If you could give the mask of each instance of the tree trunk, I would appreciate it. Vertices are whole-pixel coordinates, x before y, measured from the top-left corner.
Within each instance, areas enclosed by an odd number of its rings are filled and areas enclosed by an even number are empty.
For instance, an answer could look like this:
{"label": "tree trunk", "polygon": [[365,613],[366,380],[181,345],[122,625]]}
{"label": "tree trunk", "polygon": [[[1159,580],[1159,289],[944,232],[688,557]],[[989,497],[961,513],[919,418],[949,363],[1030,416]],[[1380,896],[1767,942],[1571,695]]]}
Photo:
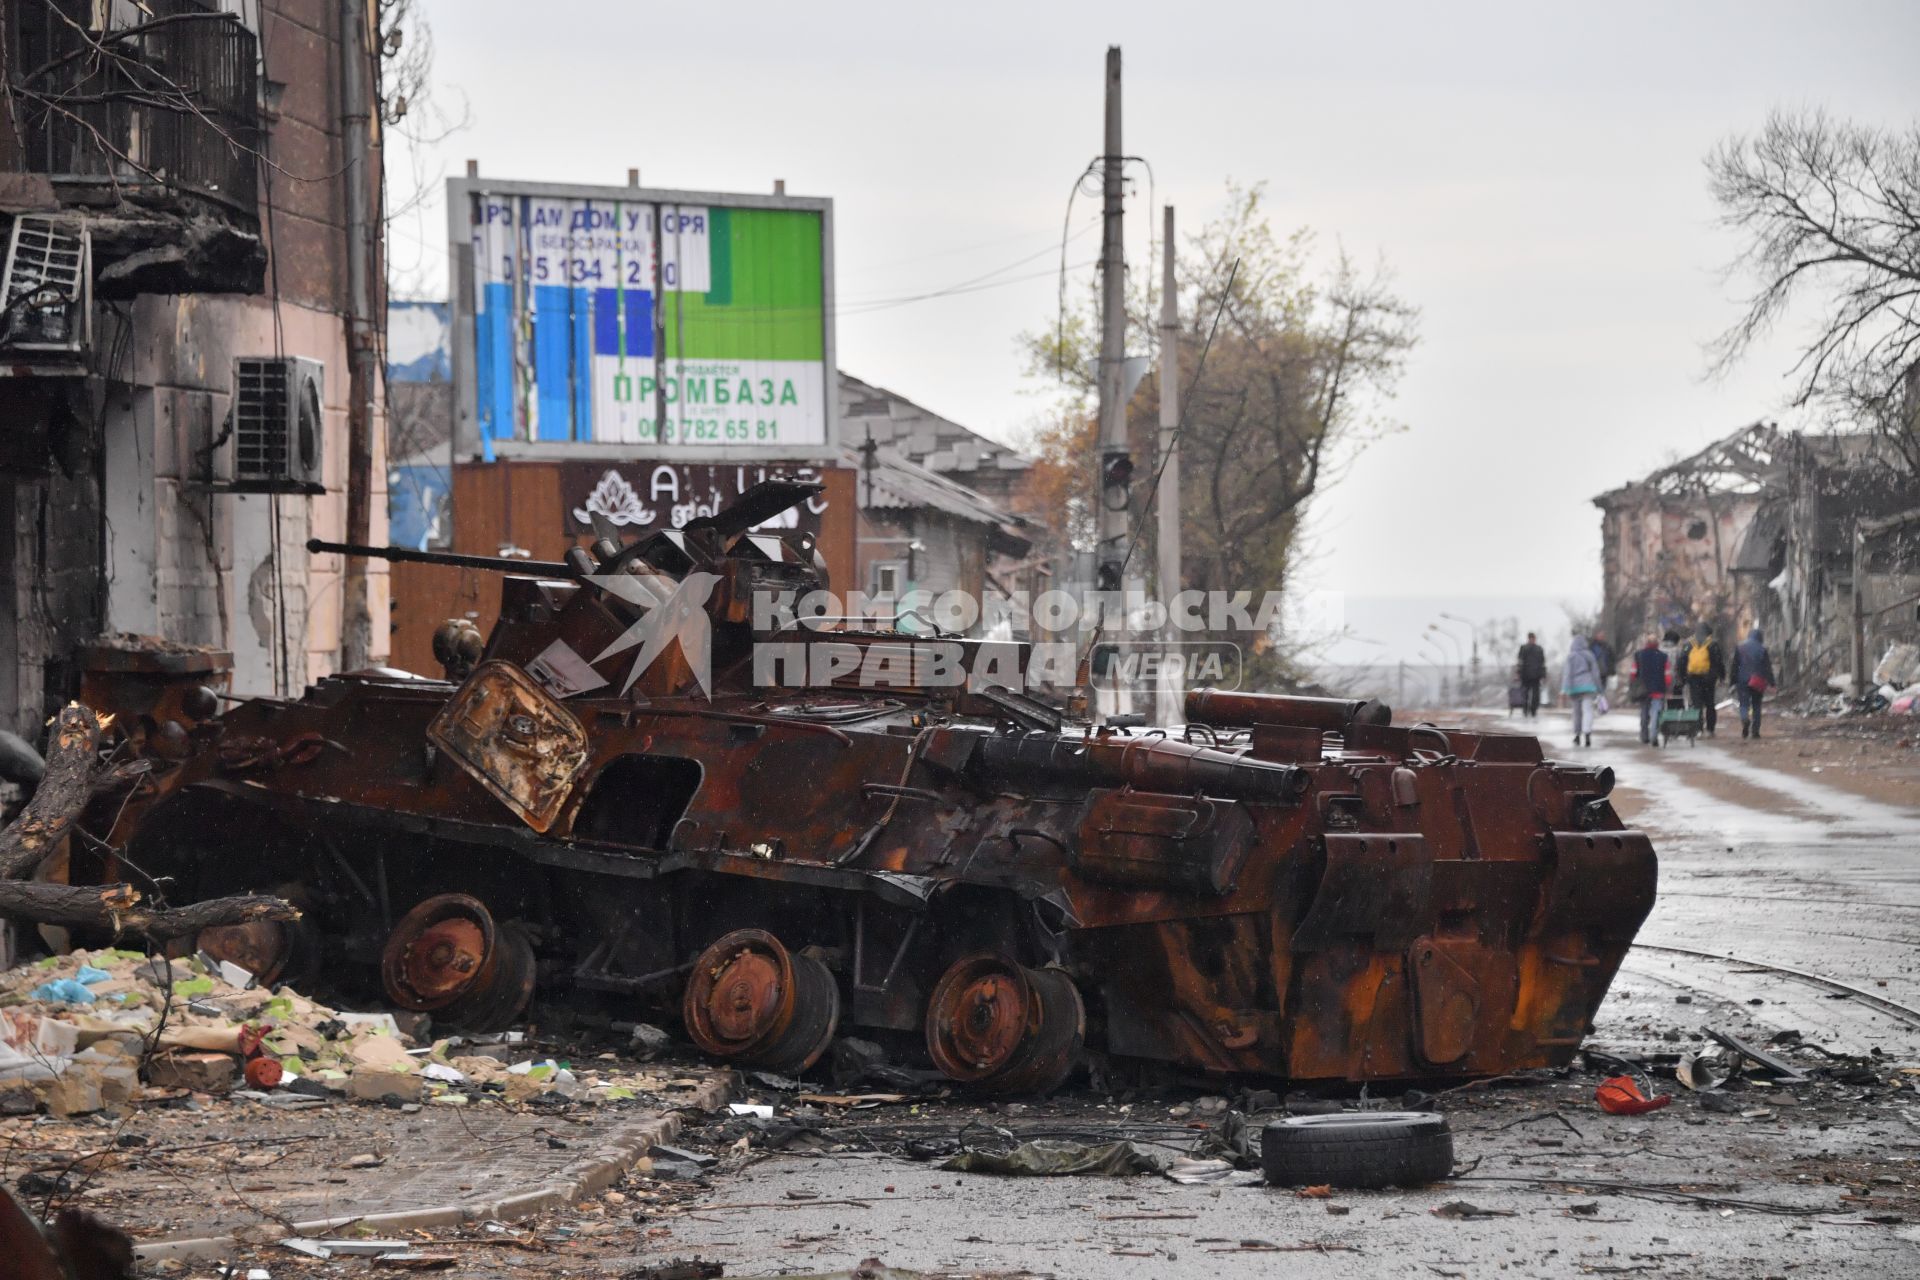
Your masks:
{"label": "tree trunk", "polygon": [[134,935],[157,941],[195,934],[203,928],[262,920],[297,920],[300,911],[281,899],[257,894],[214,899],[178,908],[142,907],[142,893],[128,884],[78,885],[38,882],[28,879],[69,834],[101,780],[123,780],[134,771],[128,766],[103,772],[97,755],[101,727],[92,710],[71,702],[57,716],[43,780],[19,818],[0,831],[0,917],[31,923],[95,928],[117,935]]}
{"label": "tree trunk", "polygon": [[174,909],[141,907],[141,893],[129,885],[70,885],[0,880],[0,915],[35,923],[99,928],[117,935],[135,935],[159,942],[196,933],[207,927],[265,920],[287,921],[299,918],[299,911],[281,899],[260,895],[242,895],[213,899]]}
{"label": "tree trunk", "polygon": [[30,877],[41,862],[58,848],[91,796],[94,775],[99,766],[97,756],[100,727],[92,711],[76,703],[70,703],[58,714],[47,759],[46,772],[34,795],[16,821],[0,832],[0,880]]}

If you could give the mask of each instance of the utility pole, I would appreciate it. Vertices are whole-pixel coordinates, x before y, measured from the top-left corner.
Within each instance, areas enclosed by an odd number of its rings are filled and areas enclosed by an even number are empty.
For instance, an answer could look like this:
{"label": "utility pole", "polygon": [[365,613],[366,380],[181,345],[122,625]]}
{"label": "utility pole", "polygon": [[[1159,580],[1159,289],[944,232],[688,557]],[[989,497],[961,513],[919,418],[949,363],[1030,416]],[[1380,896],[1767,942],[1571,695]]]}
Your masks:
{"label": "utility pole", "polygon": [[1865,574],[1867,562],[1867,531],[1864,523],[1856,520],[1852,540],[1851,587],[1851,654],[1853,696],[1857,699],[1865,699],[1868,689],[1868,674],[1866,668],[1866,643],[1867,615],[1865,597]]}
{"label": "utility pole", "polygon": [[[1171,643],[1178,639],[1173,620],[1172,601],[1181,588],[1182,573],[1180,472],[1177,439],[1181,419],[1179,403],[1179,331],[1175,261],[1175,210],[1170,204],[1163,212],[1163,274],[1160,325],[1159,417],[1159,481],[1155,499],[1158,504],[1158,589],[1161,606],[1169,611],[1163,633]],[[1158,689],[1157,724],[1170,725],[1183,720],[1183,669],[1165,662]]]}
{"label": "utility pole", "polygon": [[[1127,435],[1124,372],[1126,326],[1125,299],[1121,48],[1110,45],[1106,57],[1103,169],[1103,228],[1101,262],[1101,345],[1097,372],[1098,418],[1100,445],[1096,483],[1098,518],[1095,583],[1097,592],[1121,593],[1129,529],[1132,468]],[[1102,635],[1119,639],[1123,612],[1118,606],[1103,606]],[[1097,698],[1090,697],[1090,709],[1097,705]],[[1115,710],[1125,700],[1116,699]]]}
{"label": "utility pole", "polygon": [[[349,360],[346,542],[365,546],[371,542],[374,427],[376,385],[373,265],[375,260],[371,234],[370,163],[372,120],[371,74],[373,55],[368,25],[370,0],[340,0],[342,79],[341,124],[346,173],[346,238],[349,296],[348,354]],[[353,670],[369,666],[372,658],[372,631],[367,559],[348,555],[343,561],[340,669]]]}

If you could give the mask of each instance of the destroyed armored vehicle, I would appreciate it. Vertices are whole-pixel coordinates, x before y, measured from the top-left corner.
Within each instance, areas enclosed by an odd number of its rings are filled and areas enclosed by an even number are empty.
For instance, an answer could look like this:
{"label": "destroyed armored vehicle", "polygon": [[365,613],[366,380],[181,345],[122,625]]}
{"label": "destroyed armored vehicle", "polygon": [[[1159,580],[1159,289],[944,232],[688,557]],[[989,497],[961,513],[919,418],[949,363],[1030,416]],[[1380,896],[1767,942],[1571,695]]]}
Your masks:
{"label": "destroyed armored vehicle", "polygon": [[[993,1092],[1048,1090],[1089,1054],[1294,1081],[1471,1077],[1567,1063],[1580,1043],[1656,892],[1653,848],[1610,807],[1611,771],[1545,759],[1535,738],[1393,724],[1378,703],[1196,690],[1181,728],[1113,728],[1074,720],[1019,685],[1026,647],[895,631],[814,628],[756,609],[756,593],[803,593],[823,583],[810,541],[753,532],[816,487],[768,481],[725,511],[623,547],[607,536],[553,564],[431,557],[503,571],[499,620],[488,637],[451,622],[436,639],[447,680],[377,670],[325,678],[296,700],[252,699],[189,727],[106,835],[181,901],[251,889],[290,897],[303,919],[206,930],[199,945],[270,980],[320,972],[329,982],[377,984],[391,1002],[452,1026],[499,1028],[521,1015],[535,992],[638,1020],[672,1008],[702,1051],[743,1066],[798,1073],[844,1033],[918,1044],[947,1077]],[[954,662],[1009,679],[933,680]],[[876,659],[896,678],[874,685]]]}

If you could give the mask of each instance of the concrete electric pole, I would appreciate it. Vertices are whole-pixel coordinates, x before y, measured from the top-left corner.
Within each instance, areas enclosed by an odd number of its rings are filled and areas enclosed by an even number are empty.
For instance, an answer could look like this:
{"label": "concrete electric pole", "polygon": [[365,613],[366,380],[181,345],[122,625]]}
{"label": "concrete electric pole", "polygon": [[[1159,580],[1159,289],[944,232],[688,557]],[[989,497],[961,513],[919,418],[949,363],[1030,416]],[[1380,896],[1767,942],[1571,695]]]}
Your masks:
{"label": "concrete electric pole", "polygon": [[[1163,274],[1160,325],[1158,484],[1154,497],[1158,505],[1158,596],[1169,615],[1163,632],[1170,644],[1178,640],[1171,614],[1172,601],[1181,588],[1182,575],[1180,470],[1177,440],[1180,423],[1177,285],[1175,267],[1175,210],[1170,204],[1163,213]],[[1158,688],[1156,723],[1169,726],[1183,720],[1183,669],[1166,662]]]}
{"label": "concrete electric pole", "polygon": [[1121,73],[1121,49],[1116,45],[1107,51],[1103,174],[1103,231],[1101,261],[1101,308],[1102,334],[1097,378],[1100,439],[1098,589],[1120,590],[1119,576],[1129,530],[1129,505],[1132,462],[1128,450],[1125,396],[1125,340],[1126,336]]}
{"label": "concrete electric pole", "polygon": [[[372,51],[367,0],[341,0],[342,136],[345,153],[346,233],[349,297],[348,356],[349,373],[346,496],[346,542],[362,545],[371,542],[376,373],[375,262],[371,216]],[[369,666],[372,655],[372,629],[367,560],[356,555],[343,559],[340,669],[353,670]]]}
{"label": "concrete electric pole", "polygon": [[[1120,593],[1129,533],[1132,461],[1129,456],[1125,398],[1125,295],[1121,51],[1117,45],[1107,50],[1106,69],[1103,167],[1103,228],[1101,262],[1101,344],[1097,373],[1098,419],[1100,444],[1095,491],[1098,510],[1095,591]],[[1120,640],[1124,621],[1122,609],[1104,602],[1100,636],[1108,640]],[[1089,709],[1100,706],[1096,690],[1090,690]],[[1089,679],[1099,674],[1097,662],[1089,667]],[[1112,710],[1121,710],[1124,699],[1115,699]]]}

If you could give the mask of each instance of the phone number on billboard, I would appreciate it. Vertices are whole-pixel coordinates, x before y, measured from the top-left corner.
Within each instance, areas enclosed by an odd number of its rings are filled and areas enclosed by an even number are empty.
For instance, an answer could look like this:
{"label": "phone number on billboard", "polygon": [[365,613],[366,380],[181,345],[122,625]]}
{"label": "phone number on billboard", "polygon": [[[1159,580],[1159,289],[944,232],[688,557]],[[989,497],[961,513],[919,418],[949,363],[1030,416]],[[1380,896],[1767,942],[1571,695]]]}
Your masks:
{"label": "phone number on billboard", "polygon": [[[777,420],[757,419],[684,419],[677,423],[680,441],[749,443],[756,442],[778,443],[780,434],[780,424]],[[664,437],[665,442],[673,442],[675,424],[668,424]]]}

